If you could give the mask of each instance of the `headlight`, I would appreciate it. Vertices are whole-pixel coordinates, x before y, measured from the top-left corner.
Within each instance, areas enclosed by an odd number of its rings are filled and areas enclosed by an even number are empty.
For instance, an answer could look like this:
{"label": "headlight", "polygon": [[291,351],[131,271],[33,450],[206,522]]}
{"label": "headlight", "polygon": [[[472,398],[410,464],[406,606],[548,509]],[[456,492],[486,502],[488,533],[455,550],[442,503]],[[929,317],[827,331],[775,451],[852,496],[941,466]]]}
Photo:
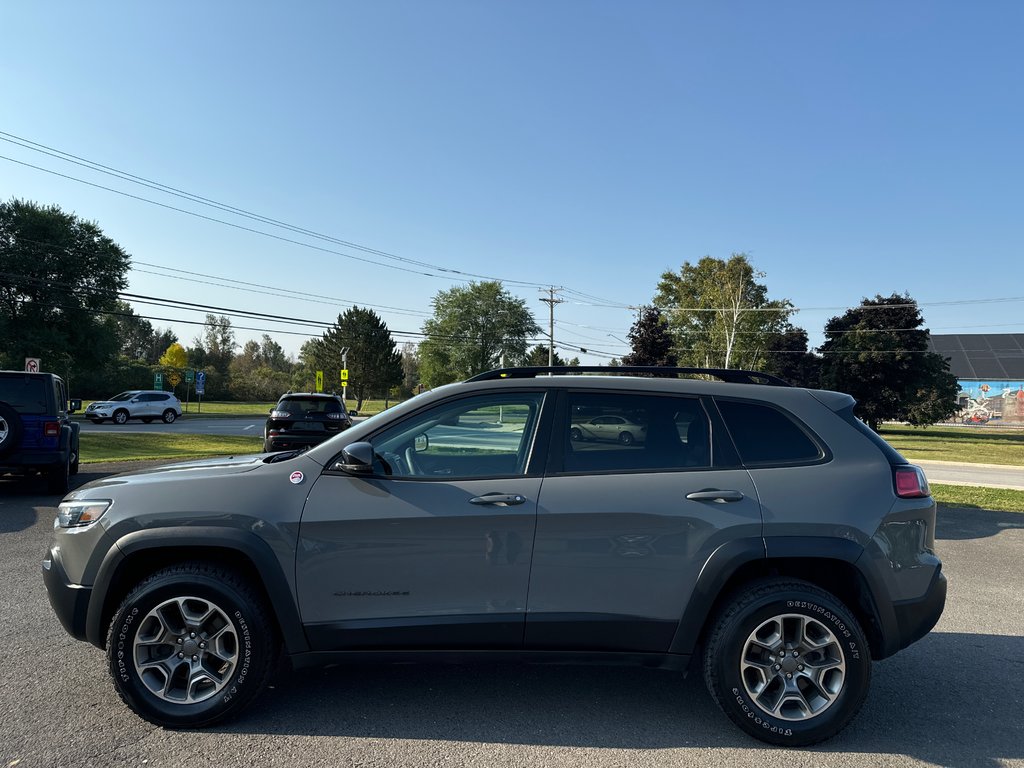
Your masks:
{"label": "headlight", "polygon": [[57,520],[59,527],[65,528],[80,527],[90,525],[100,518],[110,506],[112,502],[108,500],[78,500],[62,502],[59,506]]}

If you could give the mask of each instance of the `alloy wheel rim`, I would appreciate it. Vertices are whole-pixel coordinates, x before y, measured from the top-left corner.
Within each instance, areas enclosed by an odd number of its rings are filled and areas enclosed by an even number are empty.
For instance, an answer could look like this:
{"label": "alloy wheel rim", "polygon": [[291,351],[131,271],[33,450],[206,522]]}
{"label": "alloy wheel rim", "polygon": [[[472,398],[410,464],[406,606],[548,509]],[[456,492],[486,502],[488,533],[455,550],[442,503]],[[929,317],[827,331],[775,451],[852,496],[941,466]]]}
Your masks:
{"label": "alloy wheel rim", "polygon": [[189,596],[175,598],[162,602],[151,610],[142,621],[133,643],[133,657],[135,669],[144,686],[157,698],[174,704],[195,704],[211,698],[226,686],[239,662],[239,639],[234,625],[222,609],[207,599]]}
{"label": "alloy wheel rim", "polygon": [[800,614],[781,614],[769,618],[752,631],[744,643],[740,661],[740,673],[746,693],[758,708],[766,714],[782,720],[799,721],[817,717],[833,705],[842,692],[846,678],[846,661],[842,646],[833,632],[819,620]]}

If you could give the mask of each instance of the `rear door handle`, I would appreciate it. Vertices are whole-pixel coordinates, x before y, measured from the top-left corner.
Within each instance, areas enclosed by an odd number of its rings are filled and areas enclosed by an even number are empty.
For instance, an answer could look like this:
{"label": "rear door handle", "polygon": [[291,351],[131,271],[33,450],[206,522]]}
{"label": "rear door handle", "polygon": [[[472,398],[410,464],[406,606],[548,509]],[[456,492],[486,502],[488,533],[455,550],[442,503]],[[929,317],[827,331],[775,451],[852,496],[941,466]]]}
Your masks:
{"label": "rear door handle", "polygon": [[708,489],[700,491],[694,492],[687,494],[687,500],[706,501],[711,501],[719,503],[742,501],[745,497],[742,492],[735,490],[727,490]]}
{"label": "rear door handle", "polygon": [[523,496],[518,494],[507,494],[493,493],[480,496],[474,497],[469,500],[470,504],[481,505],[511,506],[524,503],[527,499]]}

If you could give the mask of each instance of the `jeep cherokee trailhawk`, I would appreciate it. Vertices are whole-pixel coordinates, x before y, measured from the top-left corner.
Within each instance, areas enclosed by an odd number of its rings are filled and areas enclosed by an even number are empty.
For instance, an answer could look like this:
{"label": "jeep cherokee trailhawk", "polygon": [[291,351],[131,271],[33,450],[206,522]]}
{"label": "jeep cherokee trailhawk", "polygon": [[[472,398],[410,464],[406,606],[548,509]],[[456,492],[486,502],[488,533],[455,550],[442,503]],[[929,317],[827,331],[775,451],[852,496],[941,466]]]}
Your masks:
{"label": "jeep cherokee trailhawk", "polygon": [[[207,726],[239,711],[263,689],[283,652],[294,666],[394,654],[401,659],[486,651],[530,660],[627,661],[679,670],[699,669],[718,706],[744,731],[767,742],[803,746],[834,735],[853,718],[867,695],[873,660],[886,658],[928,633],[943,610],[947,585],[934,549],[935,509],[924,475],[857,420],[849,395],[794,388],[763,374],[735,371],[680,369],[605,369],[579,368],[503,369],[425,393],[305,451],[198,461],[97,480],[64,499],[43,570],[52,606],[69,633],[106,650],[115,687],[128,706],[153,723],[174,727]],[[587,439],[579,424],[629,424],[631,438]]]}

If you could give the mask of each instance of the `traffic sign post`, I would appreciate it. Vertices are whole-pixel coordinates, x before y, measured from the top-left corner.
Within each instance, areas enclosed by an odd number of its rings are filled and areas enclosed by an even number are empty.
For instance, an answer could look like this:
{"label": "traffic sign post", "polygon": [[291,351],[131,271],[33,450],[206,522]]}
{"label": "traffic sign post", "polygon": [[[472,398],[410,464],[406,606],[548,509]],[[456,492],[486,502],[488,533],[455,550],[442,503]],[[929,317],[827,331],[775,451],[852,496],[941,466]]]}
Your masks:
{"label": "traffic sign post", "polygon": [[347,384],[349,376],[349,371],[346,367],[340,370],[340,380],[342,384],[343,394],[343,400],[347,402]]}
{"label": "traffic sign post", "polygon": [[185,411],[188,413],[190,401],[190,388],[194,381],[194,369],[186,369],[185,372],[186,394],[186,398]]}
{"label": "traffic sign post", "polygon": [[201,406],[202,396],[205,392],[205,387],[206,375],[205,371],[196,371],[195,376],[195,388],[198,400],[198,407],[197,412],[201,414]]}
{"label": "traffic sign post", "polygon": [[153,389],[158,390],[163,390],[163,372],[154,372],[154,380]]}

